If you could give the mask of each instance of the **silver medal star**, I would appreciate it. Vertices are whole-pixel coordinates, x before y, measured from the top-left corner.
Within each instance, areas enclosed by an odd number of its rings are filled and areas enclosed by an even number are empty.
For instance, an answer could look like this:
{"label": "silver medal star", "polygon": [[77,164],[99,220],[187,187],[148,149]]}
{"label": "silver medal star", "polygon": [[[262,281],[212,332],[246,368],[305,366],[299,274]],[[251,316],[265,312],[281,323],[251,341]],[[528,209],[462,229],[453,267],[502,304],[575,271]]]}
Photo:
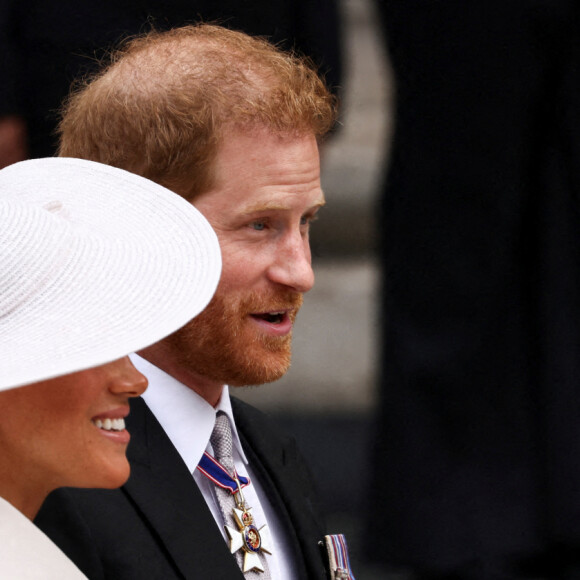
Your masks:
{"label": "silver medal star", "polygon": [[255,570],[263,572],[264,568],[260,561],[259,553],[263,551],[272,555],[272,541],[269,529],[266,524],[258,530],[253,524],[253,519],[250,512],[252,507],[244,510],[238,509],[234,509],[234,518],[240,530],[237,530],[227,525],[224,525],[230,540],[230,551],[233,555],[237,551],[242,548],[244,552],[243,573],[249,570]]}

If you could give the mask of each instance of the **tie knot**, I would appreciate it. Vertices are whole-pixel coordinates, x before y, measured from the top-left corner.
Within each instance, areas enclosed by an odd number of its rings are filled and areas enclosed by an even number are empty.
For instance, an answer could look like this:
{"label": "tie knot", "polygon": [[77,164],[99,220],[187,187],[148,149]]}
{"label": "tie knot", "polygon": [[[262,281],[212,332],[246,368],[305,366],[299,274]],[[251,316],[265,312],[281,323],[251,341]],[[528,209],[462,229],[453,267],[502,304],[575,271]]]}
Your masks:
{"label": "tie knot", "polygon": [[210,439],[214,452],[214,457],[232,474],[234,467],[232,445],[232,435],[230,423],[227,415],[220,410],[217,414],[214,428]]}

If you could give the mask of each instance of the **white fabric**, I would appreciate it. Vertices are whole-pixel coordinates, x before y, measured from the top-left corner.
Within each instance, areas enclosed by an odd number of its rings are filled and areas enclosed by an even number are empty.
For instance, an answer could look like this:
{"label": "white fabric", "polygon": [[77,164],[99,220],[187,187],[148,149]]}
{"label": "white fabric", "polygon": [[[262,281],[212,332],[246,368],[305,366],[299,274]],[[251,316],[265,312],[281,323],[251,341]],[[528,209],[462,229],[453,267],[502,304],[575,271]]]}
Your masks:
{"label": "white fabric", "polygon": [[232,426],[234,462],[239,475],[250,477],[252,484],[243,489],[247,505],[251,506],[255,524],[259,528],[267,522],[271,532],[275,551],[272,555],[266,554],[271,577],[277,580],[296,580],[296,575],[293,571],[292,556],[285,538],[285,532],[271,504],[253,473],[241,444],[233,416],[228,386],[225,386],[219,403],[215,409],[192,390],[136,354],[130,356],[133,363],[149,380],[149,388],[142,396],[188,467],[202,493],[225,540],[226,535],[222,525],[222,517],[215,495],[215,486],[202,474],[197,470],[197,466],[204,452],[214,453],[210,443],[210,438],[215,422],[215,415],[218,410],[224,411],[230,420]]}
{"label": "white fabric", "polygon": [[179,328],[204,309],[216,290],[221,268],[221,255],[216,235],[205,218],[186,200],[153,182],[120,169],[85,160],[64,158],[25,160],[0,170],[0,359],[2,363],[0,390],[28,384],[105,364],[156,342]]}
{"label": "white fabric", "polygon": [[64,554],[56,545],[25,516],[4,499],[0,497],[0,579],[5,580],[82,580],[87,578]]}

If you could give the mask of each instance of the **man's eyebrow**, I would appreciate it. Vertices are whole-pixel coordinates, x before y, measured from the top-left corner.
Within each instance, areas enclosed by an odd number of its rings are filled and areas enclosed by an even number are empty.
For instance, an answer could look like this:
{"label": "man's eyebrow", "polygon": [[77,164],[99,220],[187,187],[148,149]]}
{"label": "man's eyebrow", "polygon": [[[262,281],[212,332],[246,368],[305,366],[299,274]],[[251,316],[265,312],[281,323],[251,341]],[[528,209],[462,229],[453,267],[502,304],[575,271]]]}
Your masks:
{"label": "man's eyebrow", "polygon": [[[290,209],[287,205],[274,202],[270,203],[261,203],[246,207],[242,213],[245,215],[249,215],[269,211],[286,211]],[[326,204],[326,200],[322,198],[309,207],[306,211],[310,211],[318,209],[322,207]]]}

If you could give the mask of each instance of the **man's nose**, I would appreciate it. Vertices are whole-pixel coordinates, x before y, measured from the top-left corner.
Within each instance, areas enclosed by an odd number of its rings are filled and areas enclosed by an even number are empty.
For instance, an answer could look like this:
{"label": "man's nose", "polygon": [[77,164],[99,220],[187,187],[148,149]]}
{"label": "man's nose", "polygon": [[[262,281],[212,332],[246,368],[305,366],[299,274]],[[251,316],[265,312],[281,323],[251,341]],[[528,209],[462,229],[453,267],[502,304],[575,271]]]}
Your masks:
{"label": "man's nose", "polygon": [[296,291],[302,293],[308,292],[314,286],[314,273],[311,264],[311,255],[309,241],[298,232],[284,237],[276,251],[271,267],[269,269],[269,277],[272,282],[291,288]]}

